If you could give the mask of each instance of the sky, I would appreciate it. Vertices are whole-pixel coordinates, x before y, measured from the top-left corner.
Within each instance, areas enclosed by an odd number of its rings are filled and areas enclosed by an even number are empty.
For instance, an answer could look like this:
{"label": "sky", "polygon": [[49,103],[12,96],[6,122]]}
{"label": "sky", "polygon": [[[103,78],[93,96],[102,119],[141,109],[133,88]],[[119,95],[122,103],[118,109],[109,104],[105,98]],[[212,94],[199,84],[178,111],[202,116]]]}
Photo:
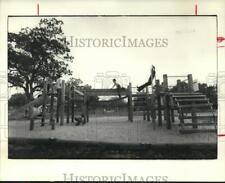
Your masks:
{"label": "sky", "polygon": [[[56,17],[64,22],[63,31],[68,38],[72,38],[111,39],[120,38],[123,36],[133,39],[141,39],[156,38],[167,39],[168,43],[167,47],[132,47],[128,48],[122,47],[117,48],[101,47],[71,47],[71,55],[74,56],[74,61],[69,67],[73,72],[73,77],[81,79],[85,84],[89,84],[95,87],[95,76],[99,73],[103,75],[107,73],[117,73],[120,75],[127,75],[133,86],[137,86],[147,81],[150,74],[151,65],[154,65],[156,69],[156,79],[162,80],[162,74],[175,75],[182,75],[193,74],[193,79],[199,82],[207,82],[207,76],[211,73],[216,73],[217,60],[216,51],[216,17],[188,16],[161,17],[154,16],[150,17]],[[24,27],[34,27],[39,21],[41,17],[9,17],[8,28],[9,32],[17,32]],[[169,85],[175,84],[177,78],[169,78]],[[64,79],[68,79],[66,76]]]}

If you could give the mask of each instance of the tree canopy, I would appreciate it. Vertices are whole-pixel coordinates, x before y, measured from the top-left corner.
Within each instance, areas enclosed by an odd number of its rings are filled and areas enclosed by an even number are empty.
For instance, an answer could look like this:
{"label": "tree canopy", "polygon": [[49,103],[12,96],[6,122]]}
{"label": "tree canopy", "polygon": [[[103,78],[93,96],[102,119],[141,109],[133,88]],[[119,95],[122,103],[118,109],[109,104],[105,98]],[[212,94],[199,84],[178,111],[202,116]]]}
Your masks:
{"label": "tree canopy", "polygon": [[26,95],[29,100],[33,99],[33,93],[40,90],[43,86],[43,82],[46,78],[55,81],[64,75],[71,75],[72,71],[68,69],[68,64],[73,61],[73,56],[70,55],[69,42],[67,42],[66,37],[62,29],[63,22],[54,18],[49,19],[43,18],[45,19],[41,19],[37,26],[33,28],[26,27],[21,29],[18,33],[8,33],[8,80],[12,87],[19,87],[24,89]]}

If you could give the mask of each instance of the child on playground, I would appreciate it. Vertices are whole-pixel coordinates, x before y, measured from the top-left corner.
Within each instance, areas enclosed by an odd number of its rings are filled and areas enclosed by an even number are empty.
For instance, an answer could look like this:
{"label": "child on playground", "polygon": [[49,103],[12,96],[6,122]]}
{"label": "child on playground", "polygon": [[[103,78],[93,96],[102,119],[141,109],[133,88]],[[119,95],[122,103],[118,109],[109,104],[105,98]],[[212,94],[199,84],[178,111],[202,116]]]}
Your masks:
{"label": "child on playground", "polygon": [[151,73],[151,74],[147,82],[144,84],[138,87],[137,91],[138,89],[138,93],[139,92],[145,88],[146,87],[150,85],[152,85],[152,83],[156,73],[155,68],[152,64]]}
{"label": "child on playground", "polygon": [[115,80],[117,79],[113,79],[114,86],[113,84],[112,90],[115,86],[116,87],[118,94],[118,95],[121,100],[121,96],[120,92],[122,88],[120,84]]}

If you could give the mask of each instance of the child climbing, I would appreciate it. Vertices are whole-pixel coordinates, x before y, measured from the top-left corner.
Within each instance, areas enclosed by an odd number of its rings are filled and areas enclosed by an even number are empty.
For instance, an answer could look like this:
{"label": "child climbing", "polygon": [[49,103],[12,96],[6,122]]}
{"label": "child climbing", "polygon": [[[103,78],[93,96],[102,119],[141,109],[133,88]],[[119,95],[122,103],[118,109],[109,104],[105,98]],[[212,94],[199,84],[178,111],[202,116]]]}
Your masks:
{"label": "child climbing", "polygon": [[139,86],[137,90],[138,90],[138,92],[142,91],[144,88],[150,85],[152,85],[153,80],[155,76],[156,71],[155,73],[155,68],[152,64],[151,73],[151,74],[147,82],[144,84],[140,86]]}
{"label": "child climbing", "polygon": [[112,90],[115,86],[116,87],[118,94],[118,95],[121,100],[121,94],[120,93],[121,89],[122,89],[120,84],[118,83],[117,83],[116,79],[113,79],[114,86],[113,84]]}

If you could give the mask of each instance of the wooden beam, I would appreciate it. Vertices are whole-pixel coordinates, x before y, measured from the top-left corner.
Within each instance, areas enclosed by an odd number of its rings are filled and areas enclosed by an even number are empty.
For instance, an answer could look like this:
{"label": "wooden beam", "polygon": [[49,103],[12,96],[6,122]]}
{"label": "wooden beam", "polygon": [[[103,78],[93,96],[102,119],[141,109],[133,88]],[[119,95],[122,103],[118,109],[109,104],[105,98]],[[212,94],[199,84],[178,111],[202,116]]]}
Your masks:
{"label": "wooden beam", "polygon": [[[89,96],[116,96],[114,95],[118,96],[118,92],[117,89],[92,89],[90,90],[85,90],[86,94]],[[128,95],[129,93],[130,92],[126,89],[121,89],[120,94],[123,95]]]}
{"label": "wooden beam", "polygon": [[74,88],[75,89],[73,89],[75,93],[79,95],[84,96],[84,93]]}

